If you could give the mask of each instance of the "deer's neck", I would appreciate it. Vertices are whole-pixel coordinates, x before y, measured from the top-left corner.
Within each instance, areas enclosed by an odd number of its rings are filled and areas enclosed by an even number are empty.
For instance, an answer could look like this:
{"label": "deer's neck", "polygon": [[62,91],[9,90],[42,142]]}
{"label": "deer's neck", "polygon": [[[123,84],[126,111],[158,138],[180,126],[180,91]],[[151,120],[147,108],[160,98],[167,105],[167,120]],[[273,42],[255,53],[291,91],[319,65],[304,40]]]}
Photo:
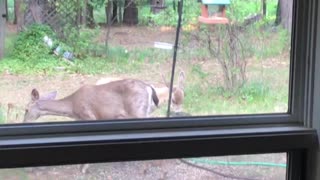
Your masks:
{"label": "deer's neck", "polygon": [[73,109],[72,102],[67,99],[62,99],[60,100],[42,100],[38,102],[39,108],[41,110],[41,114],[44,115],[49,115],[64,116],[72,118],[75,118],[73,113]]}

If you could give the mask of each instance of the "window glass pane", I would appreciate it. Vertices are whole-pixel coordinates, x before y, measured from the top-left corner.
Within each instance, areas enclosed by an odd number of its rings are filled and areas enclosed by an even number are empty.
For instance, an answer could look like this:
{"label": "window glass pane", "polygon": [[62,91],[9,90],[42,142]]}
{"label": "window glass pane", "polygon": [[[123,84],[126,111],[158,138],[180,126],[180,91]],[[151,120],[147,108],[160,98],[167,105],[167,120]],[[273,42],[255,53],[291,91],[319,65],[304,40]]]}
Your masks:
{"label": "window glass pane", "polygon": [[207,157],[182,159],[144,161],[124,162],[108,163],[90,164],[86,169],[84,174],[80,170],[84,165],[57,166],[32,168],[6,169],[0,170],[0,179],[7,179],[76,179],[130,179],[134,180],[143,179],[149,180],[160,179],[185,179],[189,180],[208,179],[217,179],[221,180],[236,179],[249,179],[260,180],[264,179],[269,180],[286,180],[286,165],[287,161],[286,157],[286,153],[280,153],[278,154],[244,155],[240,156]]}
{"label": "window glass pane", "polygon": [[[79,4],[74,1],[36,1],[23,1],[14,5],[13,0],[8,0],[8,20],[5,26],[1,26],[1,32],[6,29],[4,55],[0,63],[0,123],[21,123],[24,119],[29,122],[80,119],[108,119],[158,117],[165,117],[167,111],[172,67],[178,17],[178,1],[150,1],[144,0],[131,3],[127,1],[117,1],[107,4],[96,2],[92,4]],[[208,115],[247,114],[287,112],[288,108],[292,10],[292,1],[280,1],[276,0],[262,1],[230,0],[221,5],[206,5],[195,1],[184,0],[183,19],[179,42],[172,100],[171,115]],[[129,78],[138,79],[145,83],[120,80]],[[98,87],[81,86],[109,83]],[[109,19],[107,24],[106,9]],[[53,99],[64,99],[59,101],[53,101]],[[56,115],[64,116],[58,119]],[[70,97],[73,92],[78,92]]]}

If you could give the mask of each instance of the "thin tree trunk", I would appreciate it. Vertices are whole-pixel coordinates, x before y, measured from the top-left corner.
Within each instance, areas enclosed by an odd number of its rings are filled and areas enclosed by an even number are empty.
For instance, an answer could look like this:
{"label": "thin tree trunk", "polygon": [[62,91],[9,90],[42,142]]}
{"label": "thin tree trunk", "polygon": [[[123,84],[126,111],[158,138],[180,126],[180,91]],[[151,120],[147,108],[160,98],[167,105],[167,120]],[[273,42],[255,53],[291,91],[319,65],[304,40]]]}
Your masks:
{"label": "thin tree trunk", "polygon": [[278,0],[277,10],[275,24],[277,27],[281,22],[281,8],[280,5],[281,7],[280,0]]}
{"label": "thin tree trunk", "polygon": [[112,23],[118,23],[118,3],[120,2],[116,1],[113,1],[112,12]]}
{"label": "thin tree trunk", "polygon": [[7,23],[9,19],[8,16],[9,18],[8,13],[8,0],[5,0],[5,9],[6,19]]}
{"label": "thin tree trunk", "polygon": [[18,30],[21,30],[22,27],[24,22],[24,16],[23,12],[22,7],[23,0],[15,0],[15,18],[14,23],[17,24]]}
{"label": "thin tree trunk", "polygon": [[88,0],[85,0],[83,9],[82,20],[82,24],[87,25],[88,11],[87,7],[88,9]]}
{"label": "thin tree trunk", "polygon": [[90,27],[94,27],[95,23],[93,11],[94,10],[93,6],[89,3],[87,3],[86,14],[87,12],[86,21],[88,26]]}
{"label": "thin tree trunk", "polygon": [[126,24],[130,25],[134,25],[138,24],[138,9],[134,1],[135,0],[125,0],[125,4],[124,7],[125,7],[124,11],[123,22]]}
{"label": "thin tree trunk", "polygon": [[114,0],[108,0],[108,1],[105,7],[106,21],[107,26],[108,24],[112,19],[112,10],[111,12],[112,8],[112,3],[113,5],[112,1]]}
{"label": "thin tree trunk", "polygon": [[267,7],[266,0],[262,0],[262,12],[263,18],[265,18],[267,11]]}
{"label": "thin tree trunk", "polygon": [[275,23],[275,24],[279,25],[280,24],[286,29],[290,32],[291,32],[292,26],[292,16],[293,4],[293,0],[279,0],[278,5],[277,17]]}
{"label": "thin tree trunk", "polygon": [[111,26],[113,22],[112,21],[111,8],[112,10],[112,2],[113,1],[109,0],[107,4],[106,11],[107,20],[106,18],[107,29],[106,36],[105,45],[108,51],[108,49],[110,32],[111,30]]}
{"label": "thin tree trunk", "polygon": [[4,1],[0,1],[0,16],[1,14],[0,19],[0,61],[4,56],[5,51],[4,53],[5,38],[5,34],[6,26],[5,19],[1,15],[5,13],[5,6]]}
{"label": "thin tree trunk", "polygon": [[21,1],[19,0],[14,0],[14,19],[13,23],[16,24],[17,24],[18,20],[18,16],[19,12],[18,12],[20,8],[20,5]]}

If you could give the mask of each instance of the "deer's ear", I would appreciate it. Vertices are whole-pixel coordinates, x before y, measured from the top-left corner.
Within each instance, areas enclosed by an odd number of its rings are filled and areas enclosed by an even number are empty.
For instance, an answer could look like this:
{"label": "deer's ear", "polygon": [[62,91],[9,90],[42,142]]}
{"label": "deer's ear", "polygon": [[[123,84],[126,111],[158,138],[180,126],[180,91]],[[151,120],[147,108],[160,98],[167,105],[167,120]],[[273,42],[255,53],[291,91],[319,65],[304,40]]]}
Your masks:
{"label": "deer's ear", "polygon": [[178,82],[178,86],[183,89],[184,89],[185,75],[184,71],[181,70],[179,74]]}
{"label": "deer's ear", "polygon": [[37,89],[33,89],[31,93],[31,100],[34,101],[38,100],[39,98],[39,93]]}
{"label": "deer's ear", "polygon": [[54,100],[55,99],[57,95],[57,91],[52,91],[54,92],[51,92],[47,94],[40,97],[40,100]]}

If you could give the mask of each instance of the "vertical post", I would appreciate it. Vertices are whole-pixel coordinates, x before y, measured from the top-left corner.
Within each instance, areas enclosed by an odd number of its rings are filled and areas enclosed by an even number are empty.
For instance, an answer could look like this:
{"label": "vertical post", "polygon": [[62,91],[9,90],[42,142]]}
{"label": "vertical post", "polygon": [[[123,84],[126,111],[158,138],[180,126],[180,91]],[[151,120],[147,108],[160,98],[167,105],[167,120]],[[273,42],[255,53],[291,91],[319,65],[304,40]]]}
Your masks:
{"label": "vertical post", "polygon": [[8,10],[8,0],[5,0],[5,11],[6,17],[6,21],[7,23],[9,19]]}
{"label": "vertical post", "polygon": [[201,6],[201,16],[207,18],[209,17],[208,8],[208,6],[203,4]]}
{"label": "vertical post", "polygon": [[265,18],[267,11],[267,5],[266,0],[262,0],[262,14],[264,18]]}
{"label": "vertical post", "polygon": [[0,2],[0,60],[4,57],[4,53],[5,37],[6,21],[6,15],[7,17],[5,6],[6,1],[2,0]]}

